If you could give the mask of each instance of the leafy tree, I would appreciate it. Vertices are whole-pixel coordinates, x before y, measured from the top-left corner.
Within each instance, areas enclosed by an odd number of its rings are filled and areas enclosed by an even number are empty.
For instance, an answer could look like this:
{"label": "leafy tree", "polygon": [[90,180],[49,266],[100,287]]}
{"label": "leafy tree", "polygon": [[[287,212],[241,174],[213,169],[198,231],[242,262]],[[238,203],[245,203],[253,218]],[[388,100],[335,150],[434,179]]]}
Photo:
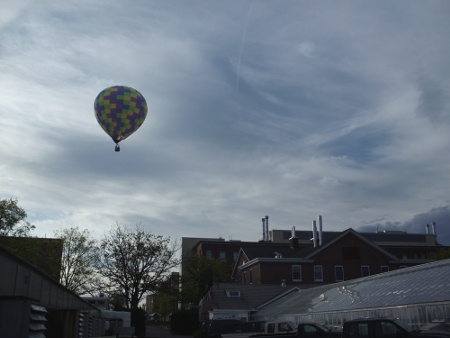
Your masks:
{"label": "leafy tree", "polygon": [[166,238],[154,235],[145,231],[142,225],[137,224],[134,230],[117,224],[101,241],[100,248],[100,267],[99,272],[109,283],[108,288],[113,296],[119,297],[124,299],[126,309],[137,309],[140,302],[143,296],[151,292],[156,292],[161,284],[167,279],[172,269],[180,263],[175,257],[175,253],[179,250],[176,246],[170,242],[170,238]]}
{"label": "leafy tree", "polygon": [[178,309],[179,291],[179,273],[172,273],[171,277],[162,283],[157,293],[153,293],[153,306],[151,310],[152,312],[156,312],[164,318]]}
{"label": "leafy tree", "polygon": [[68,288],[78,294],[92,294],[94,287],[92,282],[95,277],[95,268],[98,261],[98,251],[96,247],[96,241],[90,238],[90,232],[86,229],[82,231],[76,226],[71,228],[55,231],[55,236],[64,240],[61,267],[60,283]]}
{"label": "leafy tree", "polygon": [[444,248],[442,248],[435,252],[428,255],[428,258],[438,260],[450,259],[450,248],[448,247]]}
{"label": "leafy tree", "polygon": [[28,237],[31,231],[35,229],[35,226],[25,221],[27,214],[23,208],[19,207],[17,199],[2,199],[0,202],[0,236]]}
{"label": "leafy tree", "polygon": [[184,303],[193,303],[197,304],[205,294],[211,285],[218,282],[231,282],[231,267],[229,263],[218,259],[214,259],[199,255],[191,255],[183,268],[182,282],[181,301]]}

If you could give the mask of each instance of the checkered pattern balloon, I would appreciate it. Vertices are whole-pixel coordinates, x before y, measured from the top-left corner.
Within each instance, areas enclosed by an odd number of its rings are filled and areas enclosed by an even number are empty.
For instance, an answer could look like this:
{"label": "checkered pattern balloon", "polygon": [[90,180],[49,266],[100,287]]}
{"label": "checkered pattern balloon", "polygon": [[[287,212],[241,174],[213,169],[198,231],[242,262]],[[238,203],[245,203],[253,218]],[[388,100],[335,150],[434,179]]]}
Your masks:
{"label": "checkered pattern balloon", "polygon": [[103,129],[113,140],[116,144],[125,139],[136,131],[142,124],[146,117],[148,108],[145,98],[136,90],[132,88],[124,86],[113,86],[105,89],[99,93],[94,103],[95,115],[99,124]]}

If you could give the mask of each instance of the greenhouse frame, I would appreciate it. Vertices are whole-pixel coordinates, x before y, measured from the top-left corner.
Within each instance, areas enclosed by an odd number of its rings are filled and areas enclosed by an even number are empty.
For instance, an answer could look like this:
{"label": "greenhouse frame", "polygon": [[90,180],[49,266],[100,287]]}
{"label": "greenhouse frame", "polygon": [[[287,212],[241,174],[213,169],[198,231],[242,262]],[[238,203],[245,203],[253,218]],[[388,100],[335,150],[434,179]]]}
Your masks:
{"label": "greenhouse frame", "polygon": [[308,322],[315,322],[323,324],[338,330],[346,320],[371,317],[397,318],[410,325],[415,329],[432,329],[450,330],[450,259],[448,259],[379,274],[363,278],[315,287],[307,289],[300,289],[281,299],[261,305],[254,314],[253,320],[289,320],[295,323]]}

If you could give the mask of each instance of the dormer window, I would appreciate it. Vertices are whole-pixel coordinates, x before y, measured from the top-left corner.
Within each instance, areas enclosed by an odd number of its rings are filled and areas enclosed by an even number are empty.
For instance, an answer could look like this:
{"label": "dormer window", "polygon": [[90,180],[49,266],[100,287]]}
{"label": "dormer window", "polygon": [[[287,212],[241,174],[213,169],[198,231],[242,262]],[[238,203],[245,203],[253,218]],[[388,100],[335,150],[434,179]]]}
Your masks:
{"label": "dormer window", "polygon": [[232,290],[228,290],[226,291],[227,297],[232,298],[237,298],[241,296],[240,293],[240,291],[233,290],[231,291]]}

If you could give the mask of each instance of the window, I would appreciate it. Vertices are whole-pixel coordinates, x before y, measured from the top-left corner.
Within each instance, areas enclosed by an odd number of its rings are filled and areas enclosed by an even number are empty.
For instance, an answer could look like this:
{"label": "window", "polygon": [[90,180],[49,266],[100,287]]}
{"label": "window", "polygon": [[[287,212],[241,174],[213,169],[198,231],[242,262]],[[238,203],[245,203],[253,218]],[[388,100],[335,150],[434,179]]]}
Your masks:
{"label": "window", "polygon": [[249,283],[252,284],[253,284],[253,276],[252,269],[250,269],[249,272]]}
{"label": "window", "polygon": [[344,271],[343,266],[335,266],[335,278],[336,282],[344,281]]}
{"label": "window", "polygon": [[316,327],[312,325],[306,325],[308,324],[304,325],[303,326],[303,332],[301,335],[301,336],[308,337],[312,337],[319,336],[320,334],[320,333]]}
{"label": "window", "polygon": [[228,290],[226,291],[227,297],[240,297],[240,291],[235,291]]}
{"label": "window", "polygon": [[289,324],[290,323],[284,322],[283,323],[279,323],[278,326],[278,332],[289,332],[294,331],[294,327],[293,329]]}
{"label": "window", "polygon": [[389,266],[381,266],[380,269],[381,273],[388,272],[389,270]]}
{"label": "window", "polygon": [[212,250],[207,250],[206,253],[206,257],[210,259],[212,258]]}
{"label": "window", "polygon": [[247,284],[247,278],[246,271],[244,271],[243,274],[243,283],[246,284]]}
{"label": "window", "polygon": [[317,282],[323,282],[323,273],[322,266],[317,265],[315,266],[314,267],[314,281]]}
{"label": "window", "polygon": [[382,322],[376,322],[375,325],[375,336],[376,338],[387,337],[404,337],[408,335],[408,333],[403,331],[400,327],[397,327],[394,323],[381,321]]}
{"label": "window", "polygon": [[221,251],[219,254],[219,259],[222,261],[226,261],[226,253],[225,251]]}
{"label": "window", "polygon": [[348,327],[348,333],[350,337],[357,337],[362,338],[369,337],[369,324],[367,323],[351,323]]}
{"label": "window", "polygon": [[361,266],[361,273],[362,277],[370,276],[370,271],[369,266]]}
{"label": "window", "polygon": [[299,265],[293,265],[292,268],[292,281],[297,282],[301,282],[302,280],[302,273],[301,266]]}

